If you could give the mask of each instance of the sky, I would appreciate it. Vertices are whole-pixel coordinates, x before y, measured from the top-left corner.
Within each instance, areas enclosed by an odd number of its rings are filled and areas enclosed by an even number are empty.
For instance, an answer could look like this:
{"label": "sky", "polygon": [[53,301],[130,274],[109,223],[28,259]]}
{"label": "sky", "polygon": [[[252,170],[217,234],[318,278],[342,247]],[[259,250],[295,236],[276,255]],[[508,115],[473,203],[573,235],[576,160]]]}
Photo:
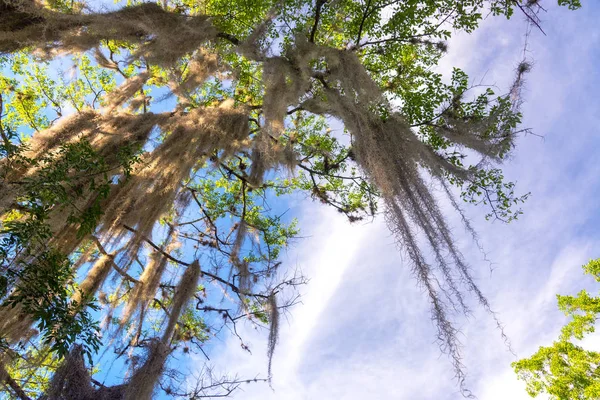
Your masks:
{"label": "sky", "polygon": [[[458,216],[448,212],[454,232],[480,286],[504,325],[516,356],[510,353],[491,317],[477,307],[472,317],[455,319],[461,333],[468,386],[479,399],[528,399],[523,382],[517,380],[509,363],[532,354],[541,345],[550,345],[566,319],[556,307],[556,294],[574,294],[585,288],[597,294],[597,284],[582,272],[581,265],[600,256],[600,217],[596,211],[600,190],[600,164],[596,159],[600,154],[600,111],[597,90],[600,86],[600,28],[600,3],[586,0],[582,10],[574,12],[548,5],[548,12],[541,15],[545,35],[535,29],[530,39],[528,56],[535,64],[524,89],[524,127],[532,128],[535,135],[522,135],[510,160],[503,166],[507,180],[516,181],[518,191],[532,193],[519,220],[509,224],[484,220],[485,210],[470,206],[466,209],[485,252],[485,257],[462,228]],[[290,210],[299,218],[303,238],[287,251],[285,262],[289,269],[300,269],[311,281],[301,289],[303,301],[284,318],[274,359],[272,386],[254,383],[245,385],[232,396],[235,400],[372,399],[450,399],[461,398],[451,365],[436,343],[427,298],[414,279],[382,220],[350,225],[341,215],[307,199],[290,204]],[[439,69],[447,74],[454,65],[467,71],[473,83],[483,82],[507,89],[522,54],[524,23],[519,15],[509,21],[490,17],[473,35],[460,34],[449,42],[449,51]],[[252,349],[252,356],[240,348],[237,339],[225,336],[210,351],[214,370],[244,377],[266,376],[267,331],[241,325],[240,332]],[[582,343],[587,349],[600,350],[600,335],[591,335]],[[197,365],[205,363],[199,356]]]}

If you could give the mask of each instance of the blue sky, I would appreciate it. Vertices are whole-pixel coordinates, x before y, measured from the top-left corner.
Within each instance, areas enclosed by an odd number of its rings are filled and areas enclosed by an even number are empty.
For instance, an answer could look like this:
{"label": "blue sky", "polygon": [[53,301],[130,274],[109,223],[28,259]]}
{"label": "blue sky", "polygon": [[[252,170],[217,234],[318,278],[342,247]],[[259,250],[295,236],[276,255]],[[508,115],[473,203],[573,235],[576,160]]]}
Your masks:
{"label": "blue sky", "polygon": [[[509,180],[517,181],[519,190],[533,193],[524,207],[525,214],[515,223],[485,222],[483,209],[466,209],[493,266],[482,259],[482,255],[463,230],[457,215],[448,214],[478,282],[504,324],[517,356],[524,357],[556,338],[565,319],[556,307],[555,294],[572,294],[584,288],[598,292],[593,278],[583,275],[580,265],[600,255],[600,232],[597,205],[600,194],[600,135],[600,108],[597,91],[600,86],[600,29],[600,3],[585,0],[583,9],[575,13],[549,5],[542,17],[546,36],[535,30],[530,40],[530,56],[535,63],[524,90],[524,125],[543,137],[528,135],[520,138],[512,159],[503,167]],[[273,389],[261,384],[247,384],[233,398],[246,400],[261,399],[461,399],[448,358],[440,352],[434,340],[434,326],[430,320],[426,295],[418,288],[382,220],[350,226],[339,214],[307,200],[291,204],[291,209],[299,218],[304,238],[288,251],[286,262],[289,268],[299,268],[311,281],[303,290],[303,303],[294,308],[281,328],[280,343],[274,358]],[[446,73],[455,65],[466,70],[474,83],[481,81],[507,89],[521,55],[525,26],[519,15],[511,21],[488,19],[474,35],[460,34],[449,43],[449,53],[439,68]],[[517,359],[506,348],[490,316],[479,309],[471,318],[457,318],[457,326],[461,327],[468,386],[481,399],[528,399],[523,383],[516,380],[509,363]],[[226,336],[210,351],[215,370],[245,376],[266,375],[266,333],[248,326],[241,328],[254,353],[250,355],[241,349],[238,341]],[[600,334],[585,339],[586,348],[600,350]]]}

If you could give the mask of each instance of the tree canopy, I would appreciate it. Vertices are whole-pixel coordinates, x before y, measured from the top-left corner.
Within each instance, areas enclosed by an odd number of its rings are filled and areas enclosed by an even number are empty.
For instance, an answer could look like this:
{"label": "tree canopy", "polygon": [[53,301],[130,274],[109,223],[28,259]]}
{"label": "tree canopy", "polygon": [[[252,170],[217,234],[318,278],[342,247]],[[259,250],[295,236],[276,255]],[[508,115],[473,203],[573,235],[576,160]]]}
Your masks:
{"label": "tree canopy", "polygon": [[[269,328],[269,360],[277,343],[280,312],[297,302],[294,289],[306,279],[281,267],[280,253],[298,233],[297,221],[289,219],[279,205],[284,196],[300,191],[346,215],[351,222],[382,213],[429,299],[441,349],[449,354],[462,388],[465,381],[452,312],[470,312],[466,297],[469,293],[495,318],[488,301],[476,285],[450,231],[431,183],[437,183],[473,233],[458,200],[488,207],[488,217],[509,222],[518,217],[525,195],[517,195],[498,166],[510,153],[520,131],[520,90],[530,65],[526,59],[517,66],[514,84],[503,93],[473,87],[464,71],[455,68],[448,82],[435,69],[453,32],[473,32],[487,15],[510,18],[517,12],[539,29],[540,2],[516,0],[315,0],[166,0],[156,3],[131,0],[110,8],[69,0],[0,0],[0,299],[0,336],[2,347],[0,377],[11,394],[22,399],[146,399],[159,387],[168,395],[195,398],[228,394],[243,381],[213,376],[209,370],[191,385],[186,374],[169,367],[169,356],[203,352],[208,340],[226,329],[238,337],[243,348],[250,350],[235,328],[241,319]],[[130,371],[124,382],[108,385],[93,378],[94,364],[108,351]],[[578,0],[557,1],[573,10],[581,6]]]}
{"label": "tree canopy", "polygon": [[[600,364],[600,352],[586,350],[573,342],[573,339],[582,340],[586,334],[594,332],[597,319],[600,312],[600,297],[591,296],[587,291],[583,290],[575,296],[557,295],[558,307],[565,315],[571,319],[562,329],[559,339],[550,346],[541,346],[538,351],[529,358],[520,360],[512,364],[519,378],[525,381],[527,385],[527,392],[533,397],[543,393],[549,394],[551,399],[561,400],[580,399],[596,399],[600,397],[600,372],[597,368]],[[585,273],[594,276],[595,280],[600,282],[600,259],[595,259],[583,266]]]}

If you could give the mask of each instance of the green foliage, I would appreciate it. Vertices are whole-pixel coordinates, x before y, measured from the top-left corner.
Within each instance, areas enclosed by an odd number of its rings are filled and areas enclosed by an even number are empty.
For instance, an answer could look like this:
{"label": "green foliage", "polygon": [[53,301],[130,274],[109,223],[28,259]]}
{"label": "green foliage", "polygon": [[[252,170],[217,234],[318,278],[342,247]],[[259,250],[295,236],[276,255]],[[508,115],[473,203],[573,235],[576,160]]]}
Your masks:
{"label": "green foliage", "polygon": [[[213,171],[207,172],[202,181],[189,183],[187,187],[203,200],[199,205],[215,226],[221,225],[225,227],[231,224],[231,218],[239,218],[244,220],[249,229],[259,235],[261,246],[249,249],[244,258],[245,262],[263,264],[267,270],[276,263],[281,251],[287,244],[289,240],[298,234],[297,222],[293,220],[286,224],[280,215],[272,215],[266,206],[264,201],[268,188],[277,185],[274,181],[267,181],[263,183],[263,188],[255,189],[249,188],[245,180],[245,170],[244,163],[250,164],[249,160],[241,158],[221,164],[221,167]],[[218,243],[201,239],[200,243],[212,250],[218,248]],[[234,233],[237,225],[230,229],[230,234]],[[217,256],[222,258],[222,254]]]}
{"label": "green foliage", "polygon": [[[543,346],[530,358],[521,360],[512,364],[519,378],[524,380],[527,385],[527,392],[533,397],[546,392],[553,399],[561,400],[582,399],[596,399],[600,397],[600,353],[587,350],[573,343],[572,339],[583,339],[584,335],[595,331],[595,324],[600,312],[600,297],[592,297],[584,289],[576,296],[567,296],[557,295],[559,309],[572,319],[563,327],[559,340],[554,342],[552,346],[548,347]],[[600,259],[596,259],[583,266],[585,272],[594,276],[595,280],[600,281]]]}
{"label": "green foliage", "polygon": [[[42,342],[61,357],[67,354],[72,344],[81,341],[85,353],[90,357],[99,347],[98,326],[87,309],[97,310],[93,302],[78,304],[71,299],[76,287],[72,265],[68,257],[49,244],[52,237],[52,229],[49,223],[49,213],[57,208],[66,210],[65,217],[77,227],[77,236],[83,237],[93,232],[102,213],[100,203],[110,189],[108,172],[103,158],[96,153],[88,141],[82,140],[74,143],[64,143],[56,154],[46,154],[35,160],[22,156],[26,145],[5,147],[6,157],[10,162],[37,167],[37,174],[32,177],[26,177],[18,183],[20,195],[16,199],[18,206],[16,210],[3,216],[0,227],[0,262],[2,273],[0,292],[4,307],[15,307],[19,304],[26,313],[32,317],[41,333]],[[78,199],[87,197],[91,195],[94,201],[84,209],[78,208]],[[134,161],[125,153],[120,159],[130,169]]]}
{"label": "green foliage", "polygon": [[30,346],[25,352],[5,366],[8,373],[15,381],[20,383],[22,390],[31,398],[36,398],[48,388],[49,382],[53,372],[58,368],[61,359],[51,352],[47,346],[40,348]]}
{"label": "green foliage", "polygon": [[520,378],[527,382],[527,391],[533,398],[542,393],[547,393],[553,399],[567,400],[578,399],[597,399],[600,395],[600,377],[596,367],[600,362],[600,353],[588,351],[568,341],[557,341],[550,347],[542,347],[530,358],[512,364]]}
{"label": "green foliage", "polygon": [[561,6],[566,6],[571,10],[575,10],[581,8],[581,1],[579,0],[558,0],[558,4]]}
{"label": "green foliage", "polygon": [[461,196],[465,202],[473,204],[483,204],[490,207],[491,211],[484,217],[488,220],[492,218],[506,222],[510,222],[517,219],[522,213],[522,209],[515,209],[514,206],[524,202],[529,197],[529,193],[521,196],[515,196],[514,191],[515,184],[512,182],[505,182],[503,178],[502,171],[498,169],[492,169],[488,170],[479,170],[474,173],[472,180],[463,184],[463,189]]}
{"label": "green foliage", "polygon": [[175,334],[174,342],[186,342],[205,343],[209,338],[207,331],[207,327],[204,320],[197,311],[191,308],[188,308],[183,312],[178,324],[178,329]]}
{"label": "green foliage", "polygon": [[13,273],[18,283],[14,291],[6,300],[3,307],[15,307],[19,305],[37,322],[37,326],[42,334],[42,342],[46,345],[61,358],[67,354],[72,344],[79,342],[83,343],[84,350],[89,357],[99,349],[100,343],[98,336],[99,327],[85,308],[98,309],[93,303],[79,304],[70,299],[75,288],[71,263],[65,256],[55,251],[46,251],[41,254],[23,270]]}
{"label": "green foliage", "polygon": [[126,179],[130,177],[133,170],[136,165],[141,162],[141,158],[142,150],[139,146],[132,146],[131,144],[127,144],[122,146],[118,149],[117,155],[117,159],[123,170],[123,177]]}

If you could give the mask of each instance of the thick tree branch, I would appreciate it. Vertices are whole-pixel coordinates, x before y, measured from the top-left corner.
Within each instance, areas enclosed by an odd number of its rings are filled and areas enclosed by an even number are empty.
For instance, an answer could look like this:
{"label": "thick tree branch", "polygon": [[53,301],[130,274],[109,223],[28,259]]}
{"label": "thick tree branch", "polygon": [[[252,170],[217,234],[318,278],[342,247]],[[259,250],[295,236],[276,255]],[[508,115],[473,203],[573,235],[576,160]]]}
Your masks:
{"label": "thick tree branch", "polygon": [[230,34],[223,32],[219,32],[216,37],[224,39],[228,41],[237,46],[241,44],[241,41],[236,37]]}
{"label": "thick tree branch", "polygon": [[20,386],[9,374],[2,363],[0,363],[0,380],[12,389],[12,390],[20,400],[31,400]]}

